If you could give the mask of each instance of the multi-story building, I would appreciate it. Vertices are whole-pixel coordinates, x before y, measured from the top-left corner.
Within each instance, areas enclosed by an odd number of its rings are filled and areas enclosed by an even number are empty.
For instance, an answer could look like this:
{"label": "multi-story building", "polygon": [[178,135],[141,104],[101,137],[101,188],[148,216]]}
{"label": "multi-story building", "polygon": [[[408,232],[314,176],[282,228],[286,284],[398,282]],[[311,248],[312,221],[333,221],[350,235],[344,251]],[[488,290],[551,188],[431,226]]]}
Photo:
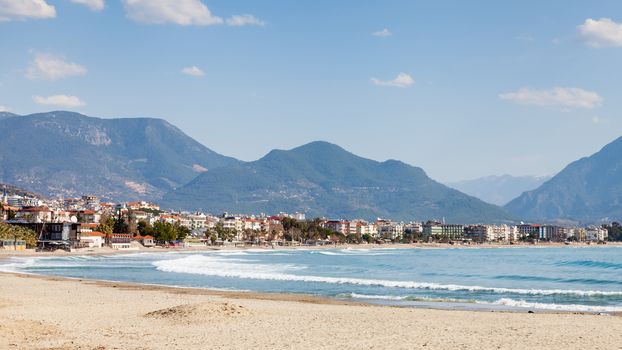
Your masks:
{"label": "multi-story building", "polygon": [[244,229],[247,230],[260,231],[262,228],[262,220],[250,218],[245,218],[244,221]]}
{"label": "multi-story building", "polygon": [[464,226],[459,224],[446,224],[432,221],[428,221],[423,227],[423,235],[430,238],[435,239],[461,240],[464,236]]}
{"label": "multi-story building", "polygon": [[518,231],[519,238],[539,238],[540,234],[540,225],[536,224],[521,224],[516,226]]}
{"label": "multi-story building", "polygon": [[397,240],[402,239],[404,234],[404,224],[402,223],[394,222],[386,220],[379,219],[376,223],[377,229],[378,231],[377,236],[382,239]]}
{"label": "multi-story building", "polygon": [[341,233],[345,235],[348,235],[350,231],[350,222],[345,220],[329,220],[324,223],[324,227],[332,231]]}
{"label": "multi-story building", "polygon": [[608,231],[605,229],[600,227],[590,226],[586,228],[586,240],[589,241],[605,241],[608,237]]}
{"label": "multi-story building", "polygon": [[492,241],[496,240],[495,232],[493,226],[485,225],[472,225],[464,227],[464,238],[469,239],[475,242],[485,242]]}
{"label": "multi-story building", "polygon": [[223,227],[225,229],[227,229],[232,230],[239,233],[243,231],[244,227],[244,222],[243,222],[241,217],[239,216],[225,216],[222,221]]}
{"label": "multi-story building", "polygon": [[52,212],[49,208],[45,207],[26,207],[19,210],[16,214],[16,219],[21,220],[27,222],[37,223],[48,222],[52,222]]}

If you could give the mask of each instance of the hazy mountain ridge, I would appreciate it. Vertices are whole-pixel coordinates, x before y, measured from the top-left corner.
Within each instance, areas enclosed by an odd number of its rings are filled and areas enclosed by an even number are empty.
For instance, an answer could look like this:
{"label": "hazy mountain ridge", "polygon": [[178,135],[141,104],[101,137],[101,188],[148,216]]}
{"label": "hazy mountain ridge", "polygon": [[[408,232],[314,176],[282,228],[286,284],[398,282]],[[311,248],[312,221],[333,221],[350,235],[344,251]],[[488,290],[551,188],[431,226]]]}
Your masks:
{"label": "hazy mountain ridge", "polygon": [[502,206],[506,204],[523,193],[537,188],[552,177],[548,176],[515,176],[507,175],[496,175],[461,181],[446,183],[449,186],[462,192],[478,198],[489,203]]}
{"label": "hazy mountain ridge", "polygon": [[0,119],[0,175],[0,181],[13,184],[26,189],[47,195],[58,195],[75,196],[83,194],[92,194],[116,200],[135,199],[159,199],[164,192],[191,180],[203,170],[239,163],[239,161],[216,153],[197,142],[172,125],[162,119],[144,118],[102,119],[90,117],[75,113],[59,111],[21,116],[10,115]]}
{"label": "hazy mountain ridge", "polygon": [[498,222],[510,220],[510,216],[502,209],[436,182],[428,177],[422,169],[394,160],[379,162],[359,157],[335,145],[325,142],[314,142],[287,151],[273,150],[259,160],[230,167],[223,167],[200,175],[188,184],[165,195],[162,205],[176,209],[200,209],[216,213],[226,211],[253,213],[296,212],[305,212],[309,216],[325,216],[335,218],[359,218],[374,219],[378,217],[406,220],[437,218],[455,222]]}
{"label": "hazy mountain ridge", "polygon": [[507,204],[505,208],[520,219],[551,221],[560,220],[575,220],[587,223],[622,219],[622,137],[610,143],[593,155],[578,160],[570,164],[554,177],[535,190],[527,192]]}

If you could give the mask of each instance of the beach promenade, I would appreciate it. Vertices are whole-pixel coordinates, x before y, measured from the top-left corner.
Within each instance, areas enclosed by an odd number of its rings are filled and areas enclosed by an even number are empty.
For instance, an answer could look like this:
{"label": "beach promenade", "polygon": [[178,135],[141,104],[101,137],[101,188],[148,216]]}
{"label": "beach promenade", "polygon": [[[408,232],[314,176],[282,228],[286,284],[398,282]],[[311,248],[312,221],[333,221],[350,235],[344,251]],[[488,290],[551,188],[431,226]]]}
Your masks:
{"label": "beach promenade", "polygon": [[54,277],[27,276],[1,273],[0,282],[0,349],[316,349],[611,349],[622,349],[622,317],[578,314],[488,312],[484,311],[455,311],[374,306],[296,295],[277,295],[185,289],[63,279]]}

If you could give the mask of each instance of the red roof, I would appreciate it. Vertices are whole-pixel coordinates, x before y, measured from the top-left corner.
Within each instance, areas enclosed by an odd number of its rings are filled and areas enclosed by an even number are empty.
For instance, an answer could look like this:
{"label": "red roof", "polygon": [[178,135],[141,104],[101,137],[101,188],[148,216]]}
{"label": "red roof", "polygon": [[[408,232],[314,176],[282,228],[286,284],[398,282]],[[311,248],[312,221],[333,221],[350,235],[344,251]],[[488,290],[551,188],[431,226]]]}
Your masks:
{"label": "red roof", "polygon": [[95,231],[91,232],[85,232],[80,235],[85,236],[90,236],[103,237],[105,234],[101,232]]}

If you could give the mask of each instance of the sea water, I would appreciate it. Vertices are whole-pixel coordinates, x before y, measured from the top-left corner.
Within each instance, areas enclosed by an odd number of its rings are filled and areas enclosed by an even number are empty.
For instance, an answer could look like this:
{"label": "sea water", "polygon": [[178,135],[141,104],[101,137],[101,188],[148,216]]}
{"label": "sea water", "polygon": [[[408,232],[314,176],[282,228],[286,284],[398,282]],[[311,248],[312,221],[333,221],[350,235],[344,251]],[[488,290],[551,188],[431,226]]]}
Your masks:
{"label": "sea water", "polygon": [[90,279],[201,288],[287,293],[298,293],[392,305],[452,308],[529,310],[533,309],[592,312],[622,312],[622,247],[509,247],[463,249],[459,248],[359,249],[286,250],[268,249],[233,251],[171,252],[126,254],[105,256],[17,257],[0,262],[0,270]]}

